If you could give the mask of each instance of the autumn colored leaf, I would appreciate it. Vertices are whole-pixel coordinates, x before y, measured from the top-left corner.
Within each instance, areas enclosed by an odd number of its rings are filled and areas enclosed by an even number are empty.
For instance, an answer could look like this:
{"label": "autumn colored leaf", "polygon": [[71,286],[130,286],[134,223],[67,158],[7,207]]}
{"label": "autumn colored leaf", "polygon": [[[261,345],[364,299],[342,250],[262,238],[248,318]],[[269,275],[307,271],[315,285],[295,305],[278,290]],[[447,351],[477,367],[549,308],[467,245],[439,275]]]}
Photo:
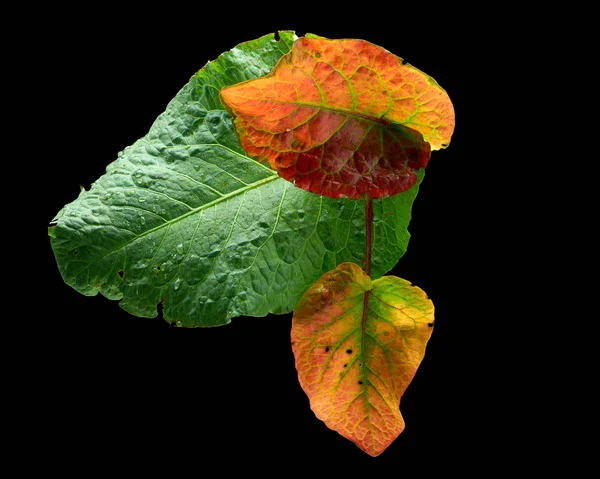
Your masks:
{"label": "autumn colored leaf", "polygon": [[336,198],[361,199],[365,197],[380,198],[397,194],[410,188],[417,180],[415,171],[427,165],[431,151],[448,146],[454,127],[454,110],[448,95],[433,79],[383,48],[366,41],[352,39],[334,40],[311,36],[296,40],[290,52],[283,56],[268,75],[222,89],[219,95],[223,104],[233,117],[240,143],[249,155],[261,162],[266,162],[284,178],[309,191]]}
{"label": "autumn colored leaf", "polygon": [[398,277],[386,276],[373,281],[354,263],[344,263],[323,276],[307,290],[298,303],[293,317],[291,338],[300,384],[309,397],[312,410],[327,426],[353,442],[364,451],[373,456],[380,455],[402,431],[405,424],[399,410],[400,399],[413,377],[424,355],[427,342],[432,334],[434,318],[434,306],[421,289]]}

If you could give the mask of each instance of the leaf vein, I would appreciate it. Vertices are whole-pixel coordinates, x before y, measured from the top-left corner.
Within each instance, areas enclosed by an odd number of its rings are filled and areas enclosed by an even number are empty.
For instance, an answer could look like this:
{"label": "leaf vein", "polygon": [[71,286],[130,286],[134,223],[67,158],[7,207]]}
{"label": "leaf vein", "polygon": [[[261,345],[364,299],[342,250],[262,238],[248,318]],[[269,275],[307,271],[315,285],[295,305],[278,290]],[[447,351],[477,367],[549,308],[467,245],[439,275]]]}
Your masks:
{"label": "leaf vein", "polygon": [[154,232],[168,225],[176,223],[205,209],[216,205],[240,194],[244,194],[248,190],[256,188],[274,180],[278,179],[278,175],[272,175],[272,176],[262,179],[247,186],[234,191],[223,196],[211,202],[205,204],[186,213],[155,227],[150,229],[123,243],[119,246],[101,255],[90,263],[75,275],[78,275],[105,257],[123,248],[132,242],[138,239]]}

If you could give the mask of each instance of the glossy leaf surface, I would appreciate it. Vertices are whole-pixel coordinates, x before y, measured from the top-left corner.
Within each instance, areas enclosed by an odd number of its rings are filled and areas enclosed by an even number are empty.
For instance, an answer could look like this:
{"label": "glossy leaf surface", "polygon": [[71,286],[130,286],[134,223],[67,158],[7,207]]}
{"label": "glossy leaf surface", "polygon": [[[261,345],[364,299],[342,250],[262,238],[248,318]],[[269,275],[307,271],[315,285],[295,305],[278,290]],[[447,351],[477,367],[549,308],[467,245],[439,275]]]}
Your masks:
{"label": "glossy leaf surface", "polygon": [[358,199],[366,197],[380,198],[397,194],[411,187],[417,181],[416,171],[427,166],[431,151],[448,146],[454,127],[454,111],[448,95],[433,79],[383,48],[363,40],[333,40],[312,37],[297,39],[289,53],[282,58],[272,72],[266,76],[223,89],[220,94],[223,103],[233,116],[241,144],[250,156],[267,163],[284,178],[309,191],[332,197]]}
{"label": "glossy leaf surface", "polygon": [[[269,169],[248,157],[237,140],[230,117],[219,101],[219,91],[223,87],[267,74],[291,47],[295,39],[293,32],[281,32],[279,42],[271,35],[240,44],[197,72],[156,120],[147,135],[124,150],[95,183],[59,212],[49,228],[52,246],[63,280],[84,295],[104,294],[135,316],[156,317],[159,302],[166,321],[183,326],[220,326],[236,316],[258,316],[290,312],[305,290],[324,273],[344,261],[363,262],[365,247],[365,216],[362,202],[324,198],[294,187]],[[378,277],[391,269],[406,250],[411,207],[419,185],[402,194],[375,202],[373,274]]]}
{"label": "glossy leaf surface", "polygon": [[306,291],[296,307],[293,318],[291,338],[300,384],[309,397],[312,410],[327,426],[353,442],[370,455],[377,456],[402,432],[405,424],[399,410],[400,400],[420,364],[433,329],[434,306],[421,289],[398,277],[386,276],[373,281],[356,264],[344,263],[324,275]]}

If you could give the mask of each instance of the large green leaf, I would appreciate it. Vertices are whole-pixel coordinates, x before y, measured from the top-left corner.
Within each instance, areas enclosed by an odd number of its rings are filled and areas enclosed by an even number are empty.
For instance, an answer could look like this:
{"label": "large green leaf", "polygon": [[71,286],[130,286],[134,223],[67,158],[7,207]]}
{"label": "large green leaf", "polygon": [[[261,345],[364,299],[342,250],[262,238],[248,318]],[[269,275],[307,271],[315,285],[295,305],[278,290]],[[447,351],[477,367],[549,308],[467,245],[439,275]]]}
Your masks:
{"label": "large green leaf", "polygon": [[[111,299],[121,299],[120,306],[138,317],[156,317],[158,304],[162,302],[164,319],[182,326],[217,326],[229,323],[231,317],[290,312],[306,289],[325,273],[343,262],[363,262],[365,249],[364,202],[321,197],[293,186],[268,168],[249,158],[238,142],[228,113],[223,108],[218,97],[220,88],[269,73],[281,56],[289,51],[295,39],[293,32],[281,32],[279,42],[272,34],[239,45],[202,68],[169,104],[165,112],[158,117],[147,135],[120,154],[100,179],[59,212],[48,231],[63,280],[84,295],[102,294]],[[404,193],[374,202],[375,215],[372,278],[377,278],[391,269],[406,250],[411,207],[419,184]]]}

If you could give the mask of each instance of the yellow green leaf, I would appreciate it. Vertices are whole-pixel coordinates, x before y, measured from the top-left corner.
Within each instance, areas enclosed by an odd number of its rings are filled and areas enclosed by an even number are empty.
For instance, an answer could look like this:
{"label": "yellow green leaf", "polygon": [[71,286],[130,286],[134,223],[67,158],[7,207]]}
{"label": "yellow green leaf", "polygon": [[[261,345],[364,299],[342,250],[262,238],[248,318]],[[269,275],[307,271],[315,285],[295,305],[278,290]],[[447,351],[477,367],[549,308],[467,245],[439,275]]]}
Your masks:
{"label": "yellow green leaf", "polygon": [[344,263],[323,276],[307,290],[296,306],[292,324],[292,345],[301,386],[308,396],[312,410],[327,426],[353,442],[364,451],[373,456],[381,454],[404,429],[405,424],[399,409],[401,397],[414,376],[424,356],[426,345],[432,333],[434,320],[434,307],[424,291],[399,277],[387,276],[372,281],[360,267],[352,263]]}

